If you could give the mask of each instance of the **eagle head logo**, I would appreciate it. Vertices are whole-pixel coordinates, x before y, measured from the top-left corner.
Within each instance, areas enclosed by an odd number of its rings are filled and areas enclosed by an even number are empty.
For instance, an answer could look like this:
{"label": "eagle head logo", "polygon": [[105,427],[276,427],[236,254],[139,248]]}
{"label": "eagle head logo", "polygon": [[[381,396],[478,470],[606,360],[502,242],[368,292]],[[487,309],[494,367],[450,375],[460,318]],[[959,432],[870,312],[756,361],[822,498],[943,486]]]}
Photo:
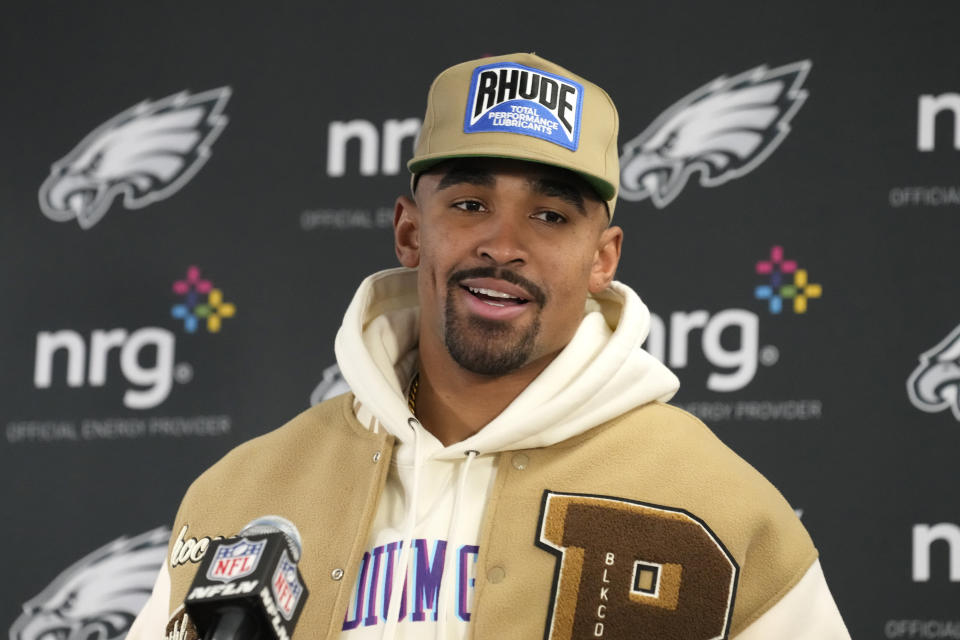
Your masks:
{"label": "eagle head logo", "polygon": [[944,411],[949,408],[956,420],[960,422],[960,324],[950,334],[934,347],[919,356],[920,365],[914,369],[907,381],[907,390],[910,401],[916,408],[929,413]]}
{"label": "eagle head logo", "polygon": [[42,211],[50,219],[61,222],[76,219],[83,229],[89,229],[103,217],[116,197],[122,194],[124,206],[129,209],[140,208],[173,195],[191,179],[209,158],[211,146],[227,123],[227,117],[221,114],[231,93],[228,86],[196,94],[182,92],[154,102],[145,101],[115,116],[92,131],[69,153],[53,165],[50,173],[39,189],[39,203]]}
{"label": "eagle head logo", "polygon": [[682,190],[691,174],[699,170],[701,186],[712,187],[749,173],[767,158],[790,131],[789,123],[809,94],[801,88],[811,68],[811,61],[805,60],[772,69],[760,66],[733,77],[722,76],[691,93],[666,110],[641,134],[625,144],[621,158],[621,196],[628,200],[639,201],[649,198],[658,209],[667,206]]}
{"label": "eagle head logo", "polygon": [[95,638],[102,640],[118,640],[125,637],[133,621],[146,602],[165,558],[170,531],[168,527],[160,527],[131,538],[121,537],[92,552],[59,574],[52,583],[23,605],[23,611],[10,628],[9,640],[79,640]]}

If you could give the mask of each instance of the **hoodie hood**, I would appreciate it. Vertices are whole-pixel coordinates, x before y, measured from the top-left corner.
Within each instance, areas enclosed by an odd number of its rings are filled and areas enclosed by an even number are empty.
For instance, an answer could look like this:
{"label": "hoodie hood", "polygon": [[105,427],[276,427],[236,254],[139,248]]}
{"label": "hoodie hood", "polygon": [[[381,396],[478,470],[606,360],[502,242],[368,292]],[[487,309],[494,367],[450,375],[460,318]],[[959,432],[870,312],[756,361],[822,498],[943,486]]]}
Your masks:
{"label": "hoodie hood", "polygon": [[[423,457],[441,460],[462,458],[468,450],[485,454],[509,450],[548,446],[576,436],[637,406],[656,400],[668,401],[680,387],[676,376],[641,347],[649,331],[650,313],[633,289],[615,280],[608,289],[586,301],[584,317],[572,340],[528,387],[522,391],[502,413],[474,435],[446,448],[429,433],[420,434]],[[403,443],[413,440],[405,391],[416,367],[419,320],[416,270],[401,268],[374,273],[362,282],[346,312],[335,343],[337,361],[343,375],[361,405],[372,414],[372,419]]]}

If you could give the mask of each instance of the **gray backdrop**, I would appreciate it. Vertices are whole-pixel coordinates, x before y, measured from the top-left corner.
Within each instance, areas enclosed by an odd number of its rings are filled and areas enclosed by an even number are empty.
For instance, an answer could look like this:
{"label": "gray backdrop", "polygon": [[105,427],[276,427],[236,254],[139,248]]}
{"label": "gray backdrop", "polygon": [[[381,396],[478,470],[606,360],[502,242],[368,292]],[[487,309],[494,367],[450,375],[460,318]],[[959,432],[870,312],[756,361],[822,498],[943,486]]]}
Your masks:
{"label": "gray backdrop", "polygon": [[106,626],[104,611],[122,614],[102,637],[118,637],[141,600],[113,603],[108,592],[119,574],[150,586],[179,499],[194,476],[238,443],[276,427],[337,387],[332,343],[345,306],[365,273],[394,264],[390,226],[394,198],[408,187],[405,170],[431,78],[449,64],[488,54],[533,50],[606,87],[620,108],[622,147],[636,188],[618,204],[616,219],[627,235],[619,278],[636,288],[658,318],[648,346],[675,369],[683,384],[675,402],[703,417],[722,439],[765,474],[797,509],[814,539],[839,606],[855,638],[960,638],[960,527],[956,461],[960,443],[960,308],[956,246],[960,229],[960,91],[954,22],[960,19],[957,4],[713,3],[452,5],[433,1],[414,6],[318,5],[309,7],[130,4],[97,7],[22,2],[8,8],[0,26],[3,175],[0,185],[0,301],[0,464],[7,524],[1,530],[7,558],[0,610],[13,638],[32,638],[52,629],[72,629],[78,638]]}

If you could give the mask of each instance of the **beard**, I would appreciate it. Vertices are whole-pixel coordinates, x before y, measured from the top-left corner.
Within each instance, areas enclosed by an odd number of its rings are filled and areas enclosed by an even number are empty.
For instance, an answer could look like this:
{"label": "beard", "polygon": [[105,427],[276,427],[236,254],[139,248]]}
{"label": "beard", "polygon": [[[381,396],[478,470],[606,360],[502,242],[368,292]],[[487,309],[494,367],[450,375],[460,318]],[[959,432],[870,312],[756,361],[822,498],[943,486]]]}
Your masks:
{"label": "beard", "polygon": [[528,362],[534,350],[540,330],[540,313],[536,313],[532,322],[524,329],[516,327],[511,323],[472,317],[463,312],[457,313],[454,308],[454,297],[459,289],[459,280],[471,277],[498,277],[525,287],[535,298],[525,304],[538,304],[541,308],[545,301],[545,296],[540,288],[512,272],[490,268],[478,268],[455,273],[448,279],[444,333],[445,346],[455,362],[464,369],[480,375],[499,376],[515,371]]}
{"label": "beard", "polygon": [[[516,370],[527,363],[533,351],[540,328],[539,315],[524,331],[520,331],[506,323],[479,318],[465,318],[448,311],[445,324],[445,345],[452,358],[463,368],[474,373],[491,376],[501,376]],[[448,308],[453,296],[452,292],[448,297]]]}

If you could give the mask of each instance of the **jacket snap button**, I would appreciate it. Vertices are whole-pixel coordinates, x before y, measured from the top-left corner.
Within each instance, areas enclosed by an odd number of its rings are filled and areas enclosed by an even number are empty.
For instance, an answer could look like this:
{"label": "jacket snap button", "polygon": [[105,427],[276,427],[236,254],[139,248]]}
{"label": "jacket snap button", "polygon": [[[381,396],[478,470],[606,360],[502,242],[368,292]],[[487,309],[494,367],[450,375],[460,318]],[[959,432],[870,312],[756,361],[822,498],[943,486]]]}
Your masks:
{"label": "jacket snap button", "polygon": [[501,582],[505,579],[506,575],[505,570],[501,567],[497,566],[490,569],[487,574],[487,578],[490,583],[496,584]]}
{"label": "jacket snap button", "polygon": [[343,570],[339,568],[335,568],[331,573],[331,578],[336,581],[341,580],[344,574]]}
{"label": "jacket snap button", "polygon": [[527,455],[522,453],[517,453],[512,458],[512,465],[515,469],[520,470],[526,469],[529,463],[529,459]]}
{"label": "jacket snap button", "polygon": [[372,462],[377,463],[380,459],[381,455],[381,451],[377,451],[373,454],[372,458]]}

